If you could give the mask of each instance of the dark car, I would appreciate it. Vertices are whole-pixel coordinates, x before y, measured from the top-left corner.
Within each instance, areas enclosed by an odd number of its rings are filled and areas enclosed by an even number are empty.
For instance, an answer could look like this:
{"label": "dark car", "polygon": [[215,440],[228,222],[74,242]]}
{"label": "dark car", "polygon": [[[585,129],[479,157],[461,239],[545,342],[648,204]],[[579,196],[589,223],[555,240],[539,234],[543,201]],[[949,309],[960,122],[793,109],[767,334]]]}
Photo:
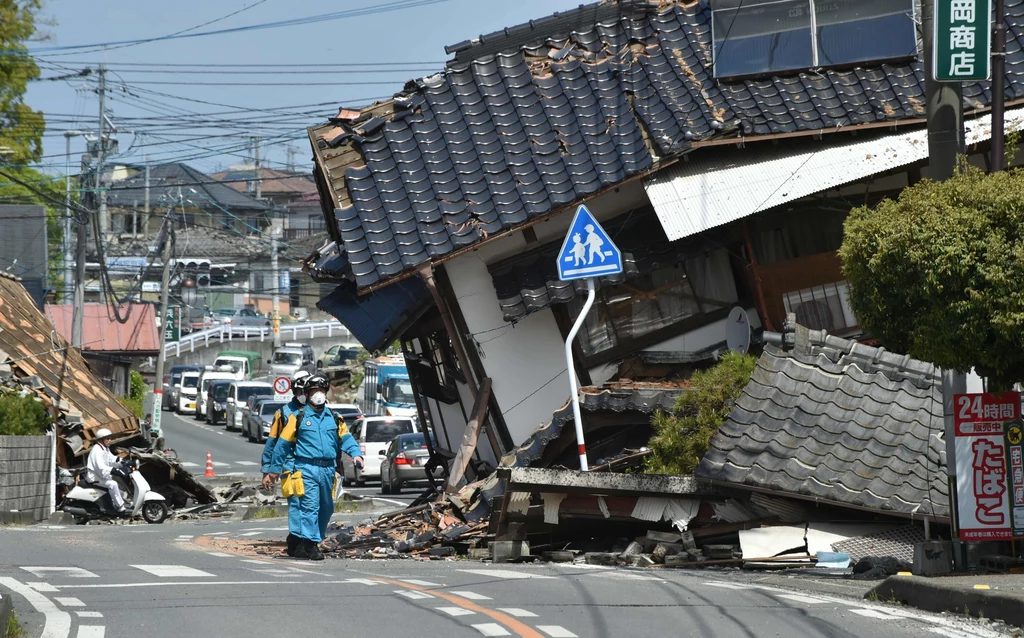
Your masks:
{"label": "dark car", "polygon": [[233,381],[231,380],[215,380],[211,382],[208,392],[213,398],[207,401],[207,408],[206,421],[211,424],[226,422],[227,418],[227,403],[228,393]]}
{"label": "dark car", "polygon": [[250,442],[263,443],[269,434],[274,415],[279,410],[287,404],[282,401],[265,397],[257,400],[251,409],[247,412],[243,432]]}
{"label": "dark car", "polygon": [[[382,494],[396,494],[400,493],[402,486],[411,483],[427,482],[428,478],[425,471],[425,466],[429,458],[429,452],[424,433],[417,432],[397,435],[391,442],[386,451],[381,452],[380,475]],[[439,467],[434,470],[434,478],[443,478],[443,469]],[[431,436],[431,443],[436,446],[436,440]]]}
{"label": "dark car", "polygon": [[174,388],[181,380],[182,373],[186,371],[201,371],[204,367],[197,365],[175,365],[170,368],[163,378],[162,387],[162,409],[167,410],[172,409],[176,404],[176,398],[174,395]]}

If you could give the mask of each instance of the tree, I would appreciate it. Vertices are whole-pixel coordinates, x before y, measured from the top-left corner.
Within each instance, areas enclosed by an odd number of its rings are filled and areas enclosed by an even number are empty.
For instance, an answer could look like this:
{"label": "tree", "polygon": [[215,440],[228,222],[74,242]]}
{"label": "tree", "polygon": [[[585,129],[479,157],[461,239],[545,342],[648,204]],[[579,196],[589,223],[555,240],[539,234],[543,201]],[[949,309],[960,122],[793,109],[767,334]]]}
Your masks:
{"label": "tree", "polygon": [[29,82],[39,77],[40,71],[34,60],[28,53],[26,42],[36,35],[36,19],[41,6],[41,0],[0,0],[0,49],[3,53],[0,57],[0,148],[6,147],[5,160],[12,165],[23,165],[40,159],[42,154],[42,138],[44,130],[43,112],[33,110],[23,100]]}
{"label": "tree", "polygon": [[1016,381],[1024,380],[1024,171],[1007,171],[988,175],[963,163],[961,172],[945,182],[923,181],[903,191],[897,200],[884,200],[874,208],[862,207],[852,211],[845,224],[841,255],[844,273],[851,285],[850,303],[863,328],[890,349],[932,362],[941,367],[966,371],[973,367],[989,378],[992,389],[1007,389]]}
{"label": "tree", "polygon": [[695,373],[690,380],[690,387],[679,396],[670,415],[659,411],[651,421],[656,434],[648,444],[653,453],[647,459],[646,472],[660,474],[691,474],[709,448],[711,440],[731,410],[733,404],[749,381],[757,360],[754,356],[727,352],[716,365],[706,370]]}
{"label": "tree", "polygon": [[[55,180],[29,167],[30,163],[40,161],[43,152],[42,139],[45,127],[43,113],[32,109],[23,101],[29,82],[39,77],[40,71],[35,61],[28,53],[26,42],[39,37],[37,29],[41,0],[0,0],[0,112],[0,168],[11,177],[0,176],[0,204],[44,204],[47,208],[47,232],[50,261],[50,287],[59,283],[58,273],[63,239],[62,208],[54,204],[64,198],[64,179]],[[18,182],[26,183],[49,197],[44,197]]]}

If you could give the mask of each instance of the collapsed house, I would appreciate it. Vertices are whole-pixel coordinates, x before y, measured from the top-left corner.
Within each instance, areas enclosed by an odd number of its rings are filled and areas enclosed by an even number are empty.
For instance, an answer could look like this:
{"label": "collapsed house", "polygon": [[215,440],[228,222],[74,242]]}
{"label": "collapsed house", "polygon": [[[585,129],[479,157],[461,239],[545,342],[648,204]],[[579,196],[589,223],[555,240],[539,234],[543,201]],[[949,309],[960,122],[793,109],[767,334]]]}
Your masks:
{"label": "collapsed house", "polygon": [[[742,308],[754,333],[781,329],[791,312],[801,325],[851,339],[861,335],[838,258],[843,221],[851,207],[890,198],[929,174],[923,72],[908,0],[830,17],[833,30],[875,34],[882,23],[897,31],[847,49],[837,66],[746,68],[761,57],[714,40],[714,10],[702,2],[621,0],[588,5],[447,47],[451,59],[434,75],[409,81],[394,97],[359,110],[342,109],[325,124],[309,130],[315,174],[329,238],[306,258],[305,269],[327,291],[318,306],[338,318],[372,352],[398,340],[403,347],[422,422],[434,429],[438,445],[457,460],[448,489],[486,476],[569,398],[563,342],[584,301],[583,284],[558,281],[554,258],[578,204],[585,202],[624,253],[624,274],[598,280],[598,296],[573,347],[579,385],[598,388],[625,380],[637,385],[684,377],[725,349],[728,314]],[[990,137],[987,84],[966,83],[963,89],[968,160],[982,166]],[[1013,63],[1007,65],[1008,128],[1020,127],[1024,84]],[[1024,21],[1010,11],[1005,19],[1017,43],[1007,56],[1024,59]],[[752,23],[730,43],[757,48],[771,38]],[[904,54],[894,56],[890,44],[905,41]],[[755,20],[741,7],[736,19]]]}
{"label": "collapsed house", "polygon": [[40,311],[27,291],[16,278],[0,273],[0,385],[33,392],[47,410],[56,425],[56,465],[68,469],[83,466],[99,429],[105,428],[113,432],[113,446],[130,449],[141,460],[140,471],[156,490],[176,503],[189,496],[202,504],[216,499],[209,490],[196,482],[179,463],[164,456],[145,453],[150,446],[144,437],[137,417],[125,407],[94,373],[80,351],[64,340],[47,317]]}

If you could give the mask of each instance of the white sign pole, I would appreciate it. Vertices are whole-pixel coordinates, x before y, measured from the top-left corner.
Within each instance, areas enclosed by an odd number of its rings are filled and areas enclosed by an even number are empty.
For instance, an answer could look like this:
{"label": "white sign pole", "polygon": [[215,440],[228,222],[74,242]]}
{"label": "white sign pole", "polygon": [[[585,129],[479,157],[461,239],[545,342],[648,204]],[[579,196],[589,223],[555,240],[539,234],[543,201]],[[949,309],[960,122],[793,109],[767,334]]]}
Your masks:
{"label": "white sign pole", "polygon": [[578,386],[573,359],[572,344],[586,317],[594,303],[596,296],[596,287],[594,278],[587,278],[588,295],[587,299],[577,319],[569,333],[565,343],[565,350],[570,387],[577,443],[581,470],[585,472],[589,470],[579,401]]}

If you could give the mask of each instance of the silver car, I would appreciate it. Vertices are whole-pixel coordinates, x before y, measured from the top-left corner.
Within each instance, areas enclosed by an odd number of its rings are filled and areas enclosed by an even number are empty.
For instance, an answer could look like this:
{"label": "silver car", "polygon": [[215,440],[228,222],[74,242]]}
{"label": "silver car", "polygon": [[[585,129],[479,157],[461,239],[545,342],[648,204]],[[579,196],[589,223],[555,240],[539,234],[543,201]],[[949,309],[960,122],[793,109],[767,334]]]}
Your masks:
{"label": "silver car", "polygon": [[213,314],[213,318],[215,325],[229,325],[233,328],[271,328],[271,322],[269,318],[260,315],[253,310],[246,308],[238,309],[232,308],[216,309]]}
{"label": "silver car", "polygon": [[263,443],[269,434],[274,415],[281,408],[287,404],[282,401],[264,398],[255,402],[253,408],[247,413],[245,424],[243,428],[243,434],[251,442]]}
{"label": "silver car", "polygon": [[[391,442],[386,451],[381,452],[380,475],[382,494],[397,494],[401,492],[402,486],[411,483],[425,483],[428,479],[425,466],[429,458],[429,452],[424,433],[417,432],[398,435]],[[443,470],[440,466],[434,469],[433,475],[435,479],[443,478]],[[436,443],[432,437],[431,442]]]}

